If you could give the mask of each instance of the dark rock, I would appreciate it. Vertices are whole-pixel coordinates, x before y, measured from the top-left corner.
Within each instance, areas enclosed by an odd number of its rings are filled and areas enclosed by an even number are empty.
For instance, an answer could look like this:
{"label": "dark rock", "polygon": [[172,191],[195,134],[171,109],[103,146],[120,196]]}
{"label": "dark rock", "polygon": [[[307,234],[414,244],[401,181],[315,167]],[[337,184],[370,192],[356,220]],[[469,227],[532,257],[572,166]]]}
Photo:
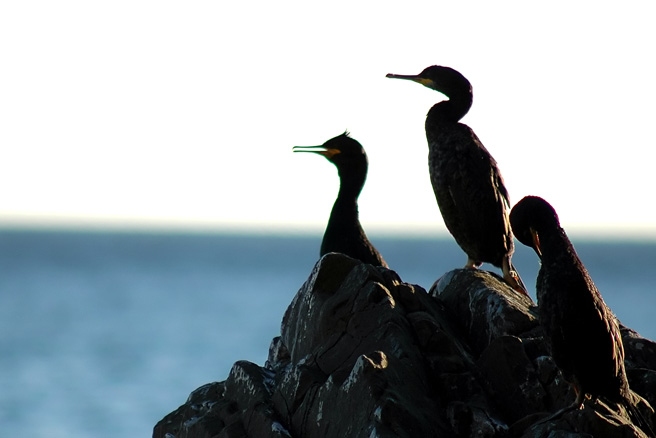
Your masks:
{"label": "dark rock", "polygon": [[625,347],[625,360],[628,366],[632,368],[650,368],[656,361],[656,342],[643,338],[635,331],[622,326],[621,329],[622,340]]}
{"label": "dark rock", "polygon": [[538,330],[538,324],[536,308],[530,298],[519,294],[496,276],[486,271],[469,269],[458,269],[449,272],[439,279],[431,289],[431,294],[441,300],[452,315],[457,315],[460,326],[469,344],[477,355],[487,348],[492,341],[502,336],[528,336],[531,331]]}
{"label": "dark rock", "polygon": [[504,336],[494,340],[483,353],[478,361],[478,365],[486,383],[490,397],[501,412],[506,420],[512,423],[534,412],[539,412],[545,404],[546,393],[543,388],[534,365],[526,354],[520,338],[512,336]]}
{"label": "dark rock", "polygon": [[631,388],[636,392],[646,399],[651,406],[656,406],[656,373],[653,369],[639,368],[628,369],[627,374]]}
{"label": "dark rock", "polygon": [[[637,437],[641,436],[621,408],[598,402],[578,411],[571,411],[551,420],[550,414],[570,404],[575,396],[550,357],[531,300],[516,293],[495,275],[481,270],[454,270],[437,281],[430,294],[418,286],[405,283],[392,271],[367,265],[339,254],[329,254],[320,259],[284,314],[280,336],[273,339],[264,368],[246,361],[236,362],[225,382],[208,384],[194,391],[184,405],[162,419],[154,428],[154,438],[277,437],[321,438],[336,437],[528,437],[571,438],[588,436]],[[656,344],[624,328],[627,368],[632,388],[652,403],[656,390]],[[650,414],[645,401],[642,411]]]}

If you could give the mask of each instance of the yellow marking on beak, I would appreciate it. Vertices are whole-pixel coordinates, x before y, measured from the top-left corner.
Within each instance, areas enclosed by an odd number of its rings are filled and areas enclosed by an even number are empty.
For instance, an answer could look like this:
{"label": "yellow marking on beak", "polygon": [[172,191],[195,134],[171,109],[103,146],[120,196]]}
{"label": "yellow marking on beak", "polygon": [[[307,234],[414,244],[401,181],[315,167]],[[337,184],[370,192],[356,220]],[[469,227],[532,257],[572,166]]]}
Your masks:
{"label": "yellow marking on beak", "polygon": [[425,78],[416,78],[415,81],[427,87],[432,88],[433,88],[434,82],[433,80]]}
{"label": "yellow marking on beak", "polygon": [[323,155],[327,158],[331,158],[336,155],[342,152],[341,151],[341,150],[333,148],[328,148],[330,149],[326,149],[322,154]]}
{"label": "yellow marking on beak", "polygon": [[539,236],[536,230],[532,228],[530,228],[530,232],[532,237],[534,248],[539,257],[542,258],[542,254],[541,252]]}
{"label": "yellow marking on beak", "polygon": [[293,146],[293,152],[306,152],[318,154],[323,156],[329,159],[335,155],[342,152],[341,150],[333,148],[326,148],[322,145],[318,146]]}

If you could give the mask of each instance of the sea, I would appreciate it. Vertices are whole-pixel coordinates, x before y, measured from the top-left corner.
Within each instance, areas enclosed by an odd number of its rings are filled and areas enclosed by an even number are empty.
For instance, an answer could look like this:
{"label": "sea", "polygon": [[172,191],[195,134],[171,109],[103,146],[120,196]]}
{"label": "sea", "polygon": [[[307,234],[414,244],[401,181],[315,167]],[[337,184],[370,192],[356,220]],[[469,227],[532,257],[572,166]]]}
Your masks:
{"label": "sea", "polygon": [[[279,236],[220,233],[110,232],[88,231],[0,230],[0,434],[7,437],[82,438],[149,437],[156,422],[185,402],[190,392],[206,383],[225,380],[234,361],[245,360],[264,365],[272,338],[280,334],[280,324],[285,310],[318,259],[321,235]],[[573,243],[606,301],[622,322],[648,338],[656,340],[656,269],[656,242],[581,240]],[[390,265],[406,281],[427,288],[444,273],[465,264],[466,257],[450,237],[397,237],[369,235]],[[532,292],[539,266],[536,254],[519,244],[513,262]],[[499,270],[485,264],[482,269]]]}

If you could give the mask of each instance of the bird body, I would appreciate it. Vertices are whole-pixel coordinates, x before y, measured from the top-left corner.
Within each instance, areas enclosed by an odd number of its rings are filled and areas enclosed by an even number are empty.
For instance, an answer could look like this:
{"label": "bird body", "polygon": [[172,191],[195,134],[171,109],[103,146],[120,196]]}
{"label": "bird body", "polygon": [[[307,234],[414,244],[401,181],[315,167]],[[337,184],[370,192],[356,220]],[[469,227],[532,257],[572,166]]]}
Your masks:
{"label": "bird body", "polygon": [[324,156],[337,167],[340,180],[340,187],[337,198],[333,206],[323,238],[320,251],[321,256],[331,252],[338,252],[375,266],[388,267],[381,255],[369,240],[361,225],[359,218],[358,199],[365,182],[368,168],[368,160],[363,147],[346,132],[327,141],[323,145],[306,147],[298,146],[294,147],[294,152],[313,152]]}
{"label": "bird body", "polygon": [[387,77],[412,80],[440,92],[450,98],[435,105],[428,111],[425,126],[429,150],[429,170],[432,185],[439,208],[447,228],[468,257],[465,267],[474,268],[486,262],[502,268],[505,280],[515,289],[528,296],[526,289],[511,262],[514,246],[508,215],[509,199],[501,174],[496,162],[470,127],[459,122],[472,106],[473,95],[469,81],[457,71],[444,66],[430,66],[416,76],[388,74]]}
{"label": "bird body", "polygon": [[624,366],[624,351],[617,320],[605,303],[601,295],[563,230],[559,228],[552,233],[546,232],[538,232],[542,257],[542,264],[538,277],[536,289],[539,309],[540,321],[551,341],[553,358],[568,381],[573,382],[578,394],[589,394],[594,397],[603,396],[616,403],[627,397],[629,387]]}
{"label": "bird body", "polygon": [[515,249],[508,219],[508,195],[495,160],[488,152],[471,129],[463,124],[445,124],[437,129],[430,129],[433,125],[429,114],[427,121],[427,134],[429,145],[429,165],[431,182],[445,225],[459,245],[468,256],[468,267],[480,266],[481,262],[488,262],[498,267],[502,267],[505,257],[509,257]]}
{"label": "bird body", "polygon": [[566,379],[573,387],[577,397],[571,407],[580,408],[587,397],[595,400],[600,397],[625,406],[634,420],[646,431],[651,429],[635,407],[637,397],[630,389],[624,365],[624,351],[618,321],[606,304],[559,222],[558,216],[550,204],[538,197],[528,196],[521,200],[513,209],[510,215],[513,231],[520,242],[534,249],[542,261],[536,284],[539,318],[551,347],[552,357]]}

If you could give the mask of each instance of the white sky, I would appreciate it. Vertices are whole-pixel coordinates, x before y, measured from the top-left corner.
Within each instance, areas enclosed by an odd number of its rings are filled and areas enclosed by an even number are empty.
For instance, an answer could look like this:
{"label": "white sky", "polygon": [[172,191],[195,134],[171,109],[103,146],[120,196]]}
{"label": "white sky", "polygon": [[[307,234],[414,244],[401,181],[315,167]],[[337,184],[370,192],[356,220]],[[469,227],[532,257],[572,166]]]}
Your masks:
{"label": "white sky", "polygon": [[424,121],[427,110],[443,96],[418,84],[384,78],[386,73],[416,74],[431,64],[448,65],[462,72],[474,85],[474,107],[462,121],[471,126],[500,164],[513,204],[527,194],[541,195],[556,207],[564,226],[613,234],[647,230],[656,237],[656,208],[654,200],[656,69],[654,7],[651,2],[552,2],[541,7],[525,2],[375,2],[335,1],[330,2],[142,1],[32,1],[1,2],[0,13],[0,222],[7,224],[88,223],[152,226],[253,227],[259,231],[323,229],[336,195],[338,180],[335,168],[320,156],[291,153],[292,145],[317,145],[347,129],[366,148],[370,162],[369,178],[360,199],[361,219],[366,229],[445,231],[429,184]]}

